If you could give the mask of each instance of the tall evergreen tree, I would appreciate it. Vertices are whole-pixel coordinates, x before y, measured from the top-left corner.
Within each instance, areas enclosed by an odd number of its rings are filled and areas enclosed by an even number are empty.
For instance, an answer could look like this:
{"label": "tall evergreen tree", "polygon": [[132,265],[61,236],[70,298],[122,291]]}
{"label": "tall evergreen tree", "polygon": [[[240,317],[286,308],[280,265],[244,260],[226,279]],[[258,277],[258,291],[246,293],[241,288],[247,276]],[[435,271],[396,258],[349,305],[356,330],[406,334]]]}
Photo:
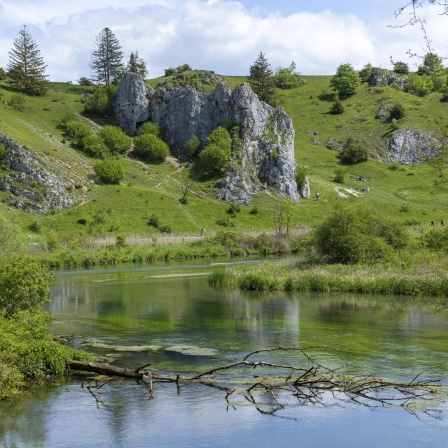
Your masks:
{"label": "tall evergreen tree", "polygon": [[273,71],[268,61],[263,52],[260,52],[258,58],[250,68],[249,83],[252,89],[258,96],[260,100],[264,101],[274,107],[276,103],[276,96],[275,79],[273,75]]}
{"label": "tall evergreen tree", "polygon": [[129,60],[127,66],[127,70],[131,72],[136,73],[143,77],[144,78],[146,78],[148,71],[146,65],[146,63],[144,59],[140,57],[137,51],[131,52]]}
{"label": "tall evergreen tree", "polygon": [[123,54],[118,40],[110,29],[106,27],[101,32],[96,38],[95,47],[91,54],[91,61],[90,66],[94,73],[96,81],[101,84],[109,85],[118,82],[123,72],[123,63],[122,65]]}
{"label": "tall evergreen tree", "polygon": [[19,32],[19,37],[14,40],[13,47],[9,52],[9,63],[7,67],[8,77],[9,81],[14,87],[27,94],[42,95],[47,91],[45,70],[46,66],[44,62],[37,44],[26,26],[25,24]]}

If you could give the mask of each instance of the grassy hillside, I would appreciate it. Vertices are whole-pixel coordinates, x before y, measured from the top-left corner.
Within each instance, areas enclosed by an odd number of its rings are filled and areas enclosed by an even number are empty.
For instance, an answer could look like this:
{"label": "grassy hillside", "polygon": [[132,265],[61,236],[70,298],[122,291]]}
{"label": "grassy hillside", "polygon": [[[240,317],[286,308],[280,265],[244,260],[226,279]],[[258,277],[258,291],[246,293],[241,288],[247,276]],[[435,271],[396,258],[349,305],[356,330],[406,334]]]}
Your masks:
{"label": "grassy hillside", "polygon": [[[53,238],[60,240],[71,240],[81,237],[114,236],[118,234],[131,235],[158,236],[158,230],[147,223],[155,215],[162,225],[170,226],[173,233],[198,235],[202,226],[209,234],[219,230],[230,229],[265,231],[273,228],[272,211],[275,199],[270,193],[263,193],[234,217],[226,213],[229,205],[210,197],[212,181],[192,183],[187,204],[180,204],[182,185],[189,181],[188,168],[180,170],[174,159],[158,165],[146,165],[150,173],[145,172],[143,162],[123,157],[126,175],[120,186],[96,185],[92,180],[94,159],[71,147],[57,127],[59,119],[69,112],[82,114],[84,94],[91,92],[92,88],[60,83],[50,83],[50,91],[44,97],[27,97],[24,111],[18,111],[7,104],[14,93],[7,85],[0,83],[0,131],[39,153],[48,164],[69,174],[84,189],[84,199],[77,206],[51,215],[41,216],[20,211],[8,205],[8,193],[0,192],[0,213],[20,225],[31,243],[47,242]],[[279,103],[292,118],[296,132],[295,149],[297,162],[306,168],[312,191],[312,197],[294,206],[293,225],[311,227],[321,222],[338,201],[366,201],[403,221],[419,223],[426,228],[429,222],[448,218],[447,189],[446,184],[438,183],[434,171],[425,164],[409,167],[399,167],[381,162],[376,155],[384,145],[384,139],[390,131],[389,123],[376,120],[375,115],[382,104],[402,103],[407,115],[399,122],[400,126],[412,126],[422,129],[437,129],[444,120],[448,104],[439,102],[441,94],[435,93],[423,98],[417,97],[388,87],[372,88],[363,83],[358,94],[344,101],[345,112],[338,116],[329,113],[332,103],[329,85],[330,77],[304,76],[305,84],[293,90],[279,91]],[[336,151],[327,149],[325,145],[331,139],[344,141],[350,136],[363,140],[368,147],[373,157],[367,162],[347,167],[346,185],[335,184],[333,180],[335,170],[341,166]],[[86,116],[82,119],[96,127],[114,123],[112,118]],[[232,89],[246,79],[242,77],[229,77],[225,79]],[[357,176],[369,177],[370,181],[365,184],[355,180]],[[369,194],[359,192],[364,185],[370,188]],[[318,189],[321,198],[316,201],[313,194]],[[154,85],[159,79],[150,81]]]}

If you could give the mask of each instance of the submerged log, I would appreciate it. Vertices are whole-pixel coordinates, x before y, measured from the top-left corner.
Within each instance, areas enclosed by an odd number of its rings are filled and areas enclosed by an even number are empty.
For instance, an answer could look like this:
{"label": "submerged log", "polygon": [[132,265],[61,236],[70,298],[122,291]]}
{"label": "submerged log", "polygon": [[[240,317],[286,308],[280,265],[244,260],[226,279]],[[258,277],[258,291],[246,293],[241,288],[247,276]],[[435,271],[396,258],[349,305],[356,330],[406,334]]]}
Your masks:
{"label": "submerged log", "polygon": [[85,371],[107,375],[141,379],[149,373],[141,371],[143,369],[151,364],[147,364],[136,369],[132,370],[111,365],[107,363],[102,363],[79,361],[70,361],[70,368],[73,370]]}

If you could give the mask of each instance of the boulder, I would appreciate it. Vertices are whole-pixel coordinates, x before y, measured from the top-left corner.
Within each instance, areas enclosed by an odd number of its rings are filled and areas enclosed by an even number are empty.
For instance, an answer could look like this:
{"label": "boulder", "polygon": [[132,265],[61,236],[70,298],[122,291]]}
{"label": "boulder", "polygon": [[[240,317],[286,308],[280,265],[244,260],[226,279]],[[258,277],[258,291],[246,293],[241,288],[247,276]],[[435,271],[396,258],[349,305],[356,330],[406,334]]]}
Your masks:
{"label": "boulder", "polygon": [[407,79],[407,75],[399,75],[393,71],[385,69],[377,68],[372,68],[370,76],[368,80],[368,84],[375,87],[384,85],[388,86],[392,86],[398,88],[402,90]]}

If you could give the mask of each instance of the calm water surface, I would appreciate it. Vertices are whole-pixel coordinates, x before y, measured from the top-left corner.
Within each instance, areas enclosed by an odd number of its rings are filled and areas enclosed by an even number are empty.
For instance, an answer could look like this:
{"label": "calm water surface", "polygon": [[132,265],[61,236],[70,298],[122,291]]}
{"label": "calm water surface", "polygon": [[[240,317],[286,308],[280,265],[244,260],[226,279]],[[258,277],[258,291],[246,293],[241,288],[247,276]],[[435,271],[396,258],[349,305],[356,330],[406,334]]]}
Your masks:
{"label": "calm water surface", "polygon": [[[371,374],[383,377],[409,379],[423,371],[423,378],[438,379],[448,386],[448,312],[417,301],[402,298],[280,293],[260,294],[211,289],[205,278],[219,264],[201,262],[63,272],[58,272],[52,289],[50,310],[54,316],[53,333],[75,336],[75,345],[119,365],[134,368],[148,363],[161,373],[190,373],[242,359],[248,352],[262,348],[328,346],[331,350],[317,349],[312,352],[326,366],[339,367],[348,374]],[[0,410],[0,447],[210,447],[251,446],[350,447],[448,447],[448,407],[444,405],[414,415],[401,408],[369,408],[351,403],[329,402],[329,406],[297,406],[288,396],[279,398],[291,404],[275,416],[262,415],[241,396],[234,395],[228,405],[223,391],[197,384],[184,386],[178,391],[173,384],[156,384],[153,399],[149,401],[147,387],[138,381],[126,380],[109,383],[100,390],[99,402],[82,386],[79,378],[41,389],[21,402],[4,405]]]}

